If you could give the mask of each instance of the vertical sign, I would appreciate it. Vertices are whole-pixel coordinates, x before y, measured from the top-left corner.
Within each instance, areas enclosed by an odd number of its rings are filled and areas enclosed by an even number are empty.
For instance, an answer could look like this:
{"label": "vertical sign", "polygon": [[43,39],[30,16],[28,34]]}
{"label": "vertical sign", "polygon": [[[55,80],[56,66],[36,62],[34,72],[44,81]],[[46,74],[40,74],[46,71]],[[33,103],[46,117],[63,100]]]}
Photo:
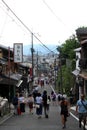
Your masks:
{"label": "vertical sign", "polygon": [[21,63],[19,62],[23,62],[23,44],[21,43],[14,43],[14,62]]}

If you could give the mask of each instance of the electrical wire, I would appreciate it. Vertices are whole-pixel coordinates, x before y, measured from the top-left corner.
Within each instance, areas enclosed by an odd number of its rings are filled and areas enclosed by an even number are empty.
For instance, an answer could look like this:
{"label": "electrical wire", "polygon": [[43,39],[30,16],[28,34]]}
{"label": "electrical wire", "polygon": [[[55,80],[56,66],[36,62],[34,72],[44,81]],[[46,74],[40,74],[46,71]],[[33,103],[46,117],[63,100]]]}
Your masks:
{"label": "electrical wire", "polygon": [[[17,26],[21,28],[23,32],[27,33],[28,34],[30,34],[26,32],[22,27],[19,23],[18,25],[18,21],[17,23],[16,20],[7,12],[6,12],[4,8],[0,6],[0,7],[5,13],[5,14],[11,18],[12,22],[15,22]],[[10,9],[6,10],[9,11],[9,10]],[[4,25],[3,24],[3,26],[4,26]],[[3,28],[3,27],[2,26],[2,28]]]}
{"label": "electrical wire", "polygon": [[57,19],[59,22],[60,20],[60,24],[61,23],[65,26],[66,26],[71,33],[73,32],[71,31],[73,30],[69,29],[69,27],[67,27],[67,25],[57,16],[53,10],[47,3],[45,0],[42,0],[43,2],[50,11]]}
{"label": "electrical wire", "polygon": [[3,3],[10,11],[17,19],[27,30],[27,31],[33,35],[41,44],[51,52],[52,52],[40,39],[27,27],[23,22],[14,12],[7,4],[4,0],[2,0]]}

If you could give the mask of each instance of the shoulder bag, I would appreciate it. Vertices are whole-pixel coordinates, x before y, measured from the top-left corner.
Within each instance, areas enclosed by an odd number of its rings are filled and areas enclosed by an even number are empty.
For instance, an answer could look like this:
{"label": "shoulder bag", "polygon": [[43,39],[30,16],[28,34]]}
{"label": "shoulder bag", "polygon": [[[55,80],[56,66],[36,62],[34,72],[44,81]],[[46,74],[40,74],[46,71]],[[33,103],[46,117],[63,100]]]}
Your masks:
{"label": "shoulder bag", "polygon": [[81,101],[81,102],[85,109],[87,110],[87,106],[84,104],[82,100]]}

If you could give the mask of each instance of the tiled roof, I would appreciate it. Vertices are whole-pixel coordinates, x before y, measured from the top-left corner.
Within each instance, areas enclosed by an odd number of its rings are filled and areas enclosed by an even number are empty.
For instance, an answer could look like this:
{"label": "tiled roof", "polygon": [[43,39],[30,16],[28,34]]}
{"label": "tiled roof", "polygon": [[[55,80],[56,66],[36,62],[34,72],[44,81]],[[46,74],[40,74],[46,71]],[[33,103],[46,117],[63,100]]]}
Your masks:
{"label": "tiled roof", "polygon": [[80,35],[83,34],[81,35],[87,34],[87,28],[78,28],[76,31],[77,36],[78,35]]}

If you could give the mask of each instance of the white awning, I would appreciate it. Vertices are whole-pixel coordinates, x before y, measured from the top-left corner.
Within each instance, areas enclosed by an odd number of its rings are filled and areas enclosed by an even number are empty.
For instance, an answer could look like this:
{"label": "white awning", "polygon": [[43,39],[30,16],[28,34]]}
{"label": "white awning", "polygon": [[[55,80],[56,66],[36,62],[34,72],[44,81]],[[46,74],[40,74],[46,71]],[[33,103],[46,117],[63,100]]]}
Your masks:
{"label": "white awning", "polygon": [[77,70],[72,71],[72,75],[73,74],[76,76],[78,76],[80,71],[76,69]]}

